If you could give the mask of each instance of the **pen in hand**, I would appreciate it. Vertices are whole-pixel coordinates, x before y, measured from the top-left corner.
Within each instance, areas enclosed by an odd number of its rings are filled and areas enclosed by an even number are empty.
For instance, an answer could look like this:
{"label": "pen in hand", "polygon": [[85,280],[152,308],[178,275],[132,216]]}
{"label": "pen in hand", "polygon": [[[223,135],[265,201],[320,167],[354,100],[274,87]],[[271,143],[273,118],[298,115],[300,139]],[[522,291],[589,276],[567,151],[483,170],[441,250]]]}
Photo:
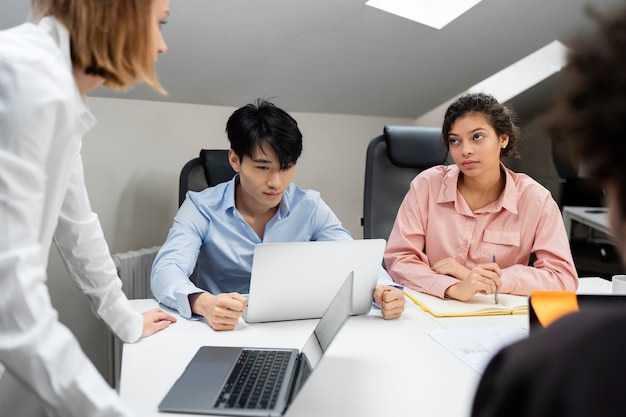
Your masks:
{"label": "pen in hand", "polygon": [[[497,287],[494,294],[495,300],[495,304],[498,304],[498,291]],[[496,257],[497,256],[493,255],[493,259],[492,257],[494,263],[496,263]]]}

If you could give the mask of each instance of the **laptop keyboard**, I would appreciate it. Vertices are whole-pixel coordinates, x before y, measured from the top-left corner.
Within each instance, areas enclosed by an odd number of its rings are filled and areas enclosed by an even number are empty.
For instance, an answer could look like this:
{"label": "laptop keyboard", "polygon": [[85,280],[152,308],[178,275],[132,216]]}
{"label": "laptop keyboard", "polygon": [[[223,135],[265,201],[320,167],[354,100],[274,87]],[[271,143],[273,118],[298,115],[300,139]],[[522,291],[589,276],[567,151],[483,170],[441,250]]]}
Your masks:
{"label": "laptop keyboard", "polygon": [[271,409],[276,405],[276,401],[285,376],[291,352],[287,351],[244,349],[241,354],[214,406],[223,408]]}

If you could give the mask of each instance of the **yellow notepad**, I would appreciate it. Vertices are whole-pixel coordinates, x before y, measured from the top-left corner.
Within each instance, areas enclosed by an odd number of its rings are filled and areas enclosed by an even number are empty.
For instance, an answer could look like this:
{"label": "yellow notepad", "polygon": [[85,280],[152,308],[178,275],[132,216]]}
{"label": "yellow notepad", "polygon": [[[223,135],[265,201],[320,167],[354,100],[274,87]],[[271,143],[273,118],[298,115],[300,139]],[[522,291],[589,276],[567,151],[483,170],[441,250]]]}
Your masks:
{"label": "yellow notepad", "polygon": [[528,314],[528,297],[508,294],[499,294],[498,299],[499,303],[495,305],[494,295],[477,294],[467,301],[461,301],[450,299],[443,299],[423,293],[405,287],[404,291],[406,296],[425,311],[430,313],[436,317],[472,316],[497,315],[518,314]]}

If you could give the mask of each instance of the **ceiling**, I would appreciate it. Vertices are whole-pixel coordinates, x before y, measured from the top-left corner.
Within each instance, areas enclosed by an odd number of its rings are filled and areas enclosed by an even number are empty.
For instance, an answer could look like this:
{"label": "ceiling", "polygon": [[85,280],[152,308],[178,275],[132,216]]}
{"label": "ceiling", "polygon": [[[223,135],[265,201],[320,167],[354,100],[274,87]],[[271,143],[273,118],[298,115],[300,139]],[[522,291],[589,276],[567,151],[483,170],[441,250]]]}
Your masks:
{"label": "ceiling", "polygon": [[[440,31],[367,6],[363,0],[170,0],[171,16],[163,29],[169,51],[159,59],[158,70],[161,81],[170,94],[164,97],[143,86],[137,86],[127,93],[113,93],[104,88],[97,89],[90,95],[238,107],[258,97],[270,98],[288,111],[416,118],[461,93],[480,81],[555,40],[566,44],[572,35],[589,27],[583,7],[590,2],[602,11],[624,0],[484,0]],[[0,0],[0,30],[24,22],[30,4],[29,0]],[[541,106],[540,101],[548,96],[555,77],[551,77],[530,92],[511,100],[521,113]]]}

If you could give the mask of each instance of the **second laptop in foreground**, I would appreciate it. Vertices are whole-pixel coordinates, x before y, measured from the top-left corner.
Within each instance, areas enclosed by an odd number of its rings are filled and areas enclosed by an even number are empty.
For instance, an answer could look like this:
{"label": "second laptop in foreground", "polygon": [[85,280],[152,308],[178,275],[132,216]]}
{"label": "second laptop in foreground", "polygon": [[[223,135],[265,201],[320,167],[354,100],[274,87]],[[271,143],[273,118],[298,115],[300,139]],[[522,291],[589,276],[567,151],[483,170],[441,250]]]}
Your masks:
{"label": "second laptop in foreground", "polygon": [[351,304],[353,280],[353,273],[349,273],[335,293],[331,295],[331,302],[324,308],[325,312],[307,341],[301,349],[228,347],[220,346],[203,346],[198,351],[174,385],[159,405],[159,411],[190,413],[231,415],[238,416],[281,416],[314,370],[332,341],[352,312]]}

